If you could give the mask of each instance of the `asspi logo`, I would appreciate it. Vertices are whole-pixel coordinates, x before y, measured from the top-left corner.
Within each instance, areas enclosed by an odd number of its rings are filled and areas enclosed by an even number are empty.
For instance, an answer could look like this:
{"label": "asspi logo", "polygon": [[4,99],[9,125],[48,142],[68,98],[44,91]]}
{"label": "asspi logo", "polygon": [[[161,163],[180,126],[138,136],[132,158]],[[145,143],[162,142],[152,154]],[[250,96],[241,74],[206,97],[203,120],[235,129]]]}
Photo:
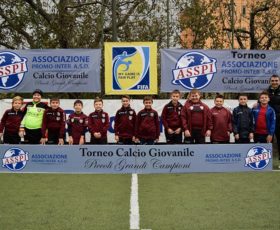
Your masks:
{"label": "asspi logo", "polygon": [[11,148],[6,151],[2,160],[3,165],[2,166],[12,171],[19,171],[23,169],[25,167],[28,160],[28,153],[23,150],[19,148]]}
{"label": "asspi logo", "polygon": [[248,151],[247,156],[245,160],[245,166],[248,167],[248,166],[253,169],[258,170],[264,169],[269,163],[270,160],[272,156],[271,155],[271,151],[270,151],[265,148],[261,146],[255,146]]}
{"label": "asspi logo", "polygon": [[25,72],[27,72],[27,63],[26,65],[27,59],[25,58],[20,57],[16,54],[11,52],[1,52],[0,55],[0,89],[11,89],[19,85],[23,79],[24,77]]}
{"label": "asspi logo", "polygon": [[112,70],[113,72],[113,90],[150,90],[150,47],[135,46],[133,47],[113,47],[113,66]]}
{"label": "asspi logo", "polygon": [[209,57],[202,53],[198,52],[190,52],[184,54],[178,61],[176,64],[175,69],[172,70],[173,75],[173,79],[172,84],[178,85],[179,84],[185,88],[190,89],[196,88],[197,89],[201,89],[207,86],[211,81],[215,73],[217,72],[216,67],[216,59]]}

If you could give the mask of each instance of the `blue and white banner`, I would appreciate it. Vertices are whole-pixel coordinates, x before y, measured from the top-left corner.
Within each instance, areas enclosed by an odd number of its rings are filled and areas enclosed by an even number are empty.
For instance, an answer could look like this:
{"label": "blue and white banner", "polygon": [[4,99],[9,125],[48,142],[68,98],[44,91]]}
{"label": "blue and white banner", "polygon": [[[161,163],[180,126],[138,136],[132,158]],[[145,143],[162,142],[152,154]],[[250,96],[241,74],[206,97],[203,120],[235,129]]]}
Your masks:
{"label": "blue and white banner", "polygon": [[183,92],[187,92],[194,88],[198,89],[205,92],[259,92],[268,88],[270,76],[274,74],[280,74],[280,51],[248,50],[195,50],[173,49],[161,49],[161,92],[170,92],[176,89],[178,89]]}
{"label": "blue and white banner", "polygon": [[38,88],[45,92],[101,92],[100,81],[100,71],[101,49],[56,49],[36,50],[32,50],[0,50],[0,92],[8,93],[11,92],[31,92]]}
{"label": "blue and white banner", "polygon": [[210,145],[206,144],[204,145],[100,145],[62,146],[47,145],[45,146],[39,145],[0,145],[0,153],[1,163],[0,172],[21,173],[28,173],[32,172],[37,173],[111,173],[115,174],[132,173],[138,173],[142,174],[149,173],[180,173],[203,172],[227,172],[258,171],[272,171],[272,144],[230,144]]}

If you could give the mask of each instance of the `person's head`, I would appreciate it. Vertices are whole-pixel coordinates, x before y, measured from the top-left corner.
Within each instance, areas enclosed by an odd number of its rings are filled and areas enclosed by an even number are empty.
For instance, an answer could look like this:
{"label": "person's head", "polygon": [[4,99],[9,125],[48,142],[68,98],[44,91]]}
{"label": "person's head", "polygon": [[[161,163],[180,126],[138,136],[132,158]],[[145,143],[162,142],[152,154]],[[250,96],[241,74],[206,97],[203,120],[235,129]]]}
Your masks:
{"label": "person's head", "polygon": [[96,111],[101,111],[103,107],[103,102],[102,98],[98,97],[97,96],[94,100],[94,107]]}
{"label": "person's head", "polygon": [[200,101],[201,94],[199,90],[197,89],[192,89],[189,94],[189,99],[191,102],[196,103]]}
{"label": "person's head", "polygon": [[181,94],[179,90],[173,90],[170,95],[172,103],[175,104],[177,104],[180,98],[181,98]]}
{"label": "person's head", "polygon": [[150,96],[145,96],[143,100],[143,102],[145,109],[151,109],[152,107],[153,102],[153,98]]}
{"label": "person's head", "polygon": [[248,99],[248,98],[247,94],[239,94],[238,99],[240,105],[247,105]]}
{"label": "person's head", "polygon": [[122,106],[126,108],[130,106],[130,99],[129,95],[123,95],[121,99]]}
{"label": "person's head", "polygon": [[19,96],[15,96],[12,100],[12,108],[17,111],[21,109],[20,108],[22,107],[23,102],[23,98]]}
{"label": "person's head", "polygon": [[81,113],[83,108],[83,102],[82,101],[77,99],[76,101],[75,99],[74,105],[74,109],[76,113]]}
{"label": "person's head", "polygon": [[33,91],[33,102],[37,103],[40,102],[43,95],[43,92],[39,89],[37,89]]}
{"label": "person's head", "polygon": [[261,105],[264,106],[268,105],[268,103],[270,99],[269,100],[269,95],[267,91],[262,91],[264,92],[261,92],[259,96],[259,100]]}
{"label": "person's head", "polygon": [[215,106],[219,108],[223,107],[224,102],[224,98],[223,95],[216,95],[214,102]]}
{"label": "person's head", "polygon": [[280,77],[277,75],[272,75],[270,78],[270,86],[274,89],[278,88],[278,87],[280,84]]}
{"label": "person's head", "polygon": [[60,100],[57,98],[54,98],[50,99],[50,107],[53,109],[57,109],[60,105]]}

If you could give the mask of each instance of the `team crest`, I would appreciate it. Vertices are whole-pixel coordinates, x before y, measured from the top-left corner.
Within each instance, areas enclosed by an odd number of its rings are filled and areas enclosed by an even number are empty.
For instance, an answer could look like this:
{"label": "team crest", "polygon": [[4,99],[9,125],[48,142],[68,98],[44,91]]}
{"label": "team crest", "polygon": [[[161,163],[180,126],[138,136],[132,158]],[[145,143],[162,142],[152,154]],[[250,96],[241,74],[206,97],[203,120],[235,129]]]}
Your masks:
{"label": "team crest", "polygon": [[25,167],[28,160],[28,152],[26,152],[23,150],[19,148],[11,148],[6,151],[2,160],[2,166],[12,171],[19,171],[23,169]]}
{"label": "team crest", "polygon": [[255,170],[260,170],[265,168],[269,163],[271,158],[272,158],[271,151],[261,146],[255,146],[248,151],[247,156],[245,160],[245,166],[248,167],[249,167]]}
{"label": "team crest", "polygon": [[198,52],[190,52],[185,54],[181,57],[180,57],[176,64],[175,69],[172,70],[173,78],[172,84],[177,85],[181,85],[185,88],[190,89],[190,90],[195,88],[200,89],[205,88],[211,81],[217,71],[216,66],[216,59],[209,57],[202,53]]}
{"label": "team crest", "polygon": [[6,90],[14,88],[18,86],[22,81],[26,71],[27,73],[27,59],[19,56],[16,54],[12,52],[1,52],[0,55],[0,89],[4,89]]}

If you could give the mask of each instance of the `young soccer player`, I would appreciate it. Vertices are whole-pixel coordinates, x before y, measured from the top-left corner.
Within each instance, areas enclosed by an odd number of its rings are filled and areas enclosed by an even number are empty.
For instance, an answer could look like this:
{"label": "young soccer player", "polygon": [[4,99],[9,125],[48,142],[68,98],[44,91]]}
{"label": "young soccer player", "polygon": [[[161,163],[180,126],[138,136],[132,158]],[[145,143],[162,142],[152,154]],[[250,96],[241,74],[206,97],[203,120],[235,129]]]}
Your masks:
{"label": "young soccer player", "polygon": [[82,112],[83,106],[83,102],[80,100],[76,100],[74,103],[74,113],[72,113],[69,117],[67,121],[68,127],[68,131],[69,137],[68,141],[69,145],[73,145],[71,144],[78,145],[83,145],[85,142],[85,134],[87,130],[87,116]]}
{"label": "young soccer player", "polygon": [[65,130],[65,114],[63,110],[59,107],[60,105],[60,100],[57,98],[52,98],[50,101],[50,108],[46,110],[45,111],[43,116],[42,129],[42,135],[41,144],[45,144],[47,140],[48,145],[49,144],[55,144],[62,145],[64,144]]}
{"label": "young soccer player", "polygon": [[185,143],[201,144],[205,143],[205,137],[211,137],[212,124],[211,113],[209,107],[201,101],[201,96],[200,91],[196,89],[192,89],[189,94],[188,100],[186,102],[183,108],[181,116],[182,124],[184,131],[185,139]]}
{"label": "young soccer player", "polygon": [[268,92],[264,91],[259,95],[259,102],[260,102],[257,107],[252,109],[253,114],[255,131],[254,134],[254,139],[255,143],[271,143],[275,131],[276,121],[276,117],[274,109],[270,106],[268,105],[269,101],[269,96]]}
{"label": "young soccer player", "polygon": [[232,131],[232,123],[231,119],[232,115],[231,115],[230,111],[223,106],[224,102],[224,97],[221,95],[217,95],[215,98],[214,102],[215,106],[211,109],[212,120],[213,124],[213,128],[211,132],[211,142],[216,144],[219,143],[229,143],[230,138],[230,134]]}
{"label": "young soccer player", "polygon": [[5,111],[5,112],[1,120],[0,127],[0,140],[3,136],[3,142],[6,144],[18,144],[20,143],[20,139],[19,132],[21,122],[23,118],[24,114],[20,109],[21,109],[23,103],[23,99],[19,96],[17,96],[12,99],[12,108]]}
{"label": "young soccer player", "polygon": [[25,137],[24,135],[25,141],[29,144],[40,144],[40,143],[42,136],[42,132],[41,132],[43,117],[44,111],[48,108],[49,108],[47,104],[41,102],[41,99],[43,95],[43,93],[40,89],[36,89],[33,93],[33,101],[26,104],[23,110],[23,111],[25,115],[21,123],[20,134],[22,138],[25,132]]}
{"label": "young soccer player", "polygon": [[181,114],[183,106],[182,105],[179,101],[181,95],[179,90],[175,90],[170,94],[171,101],[167,104],[164,107],[161,115],[162,121],[165,131],[166,142],[169,144],[178,144],[182,143],[182,131]]}
{"label": "young soccer player", "polygon": [[132,144],[135,140],[135,130],[136,114],[134,110],[130,107],[130,98],[127,94],[121,97],[122,107],[116,112],[114,125],[115,137],[116,142],[120,144]]}
{"label": "young soccer player", "polygon": [[153,100],[151,96],[145,96],[143,100],[144,108],[137,114],[136,125],[136,142],[140,142],[140,144],[146,144],[150,145],[156,143],[154,142],[158,142],[160,134],[159,125],[159,119],[157,111],[153,110],[152,108]]}
{"label": "young soccer player", "polygon": [[94,101],[94,105],[95,111],[88,115],[88,126],[91,136],[90,144],[107,144],[107,131],[109,127],[109,118],[108,113],[104,112],[103,109],[103,101],[101,98],[97,97]]}
{"label": "young soccer player", "polygon": [[251,139],[255,138],[253,134],[254,132],[253,117],[251,109],[247,106],[248,98],[249,97],[245,94],[240,94],[238,98],[239,104],[235,109],[234,107],[232,120],[233,130],[236,144],[237,143],[249,143]]}

